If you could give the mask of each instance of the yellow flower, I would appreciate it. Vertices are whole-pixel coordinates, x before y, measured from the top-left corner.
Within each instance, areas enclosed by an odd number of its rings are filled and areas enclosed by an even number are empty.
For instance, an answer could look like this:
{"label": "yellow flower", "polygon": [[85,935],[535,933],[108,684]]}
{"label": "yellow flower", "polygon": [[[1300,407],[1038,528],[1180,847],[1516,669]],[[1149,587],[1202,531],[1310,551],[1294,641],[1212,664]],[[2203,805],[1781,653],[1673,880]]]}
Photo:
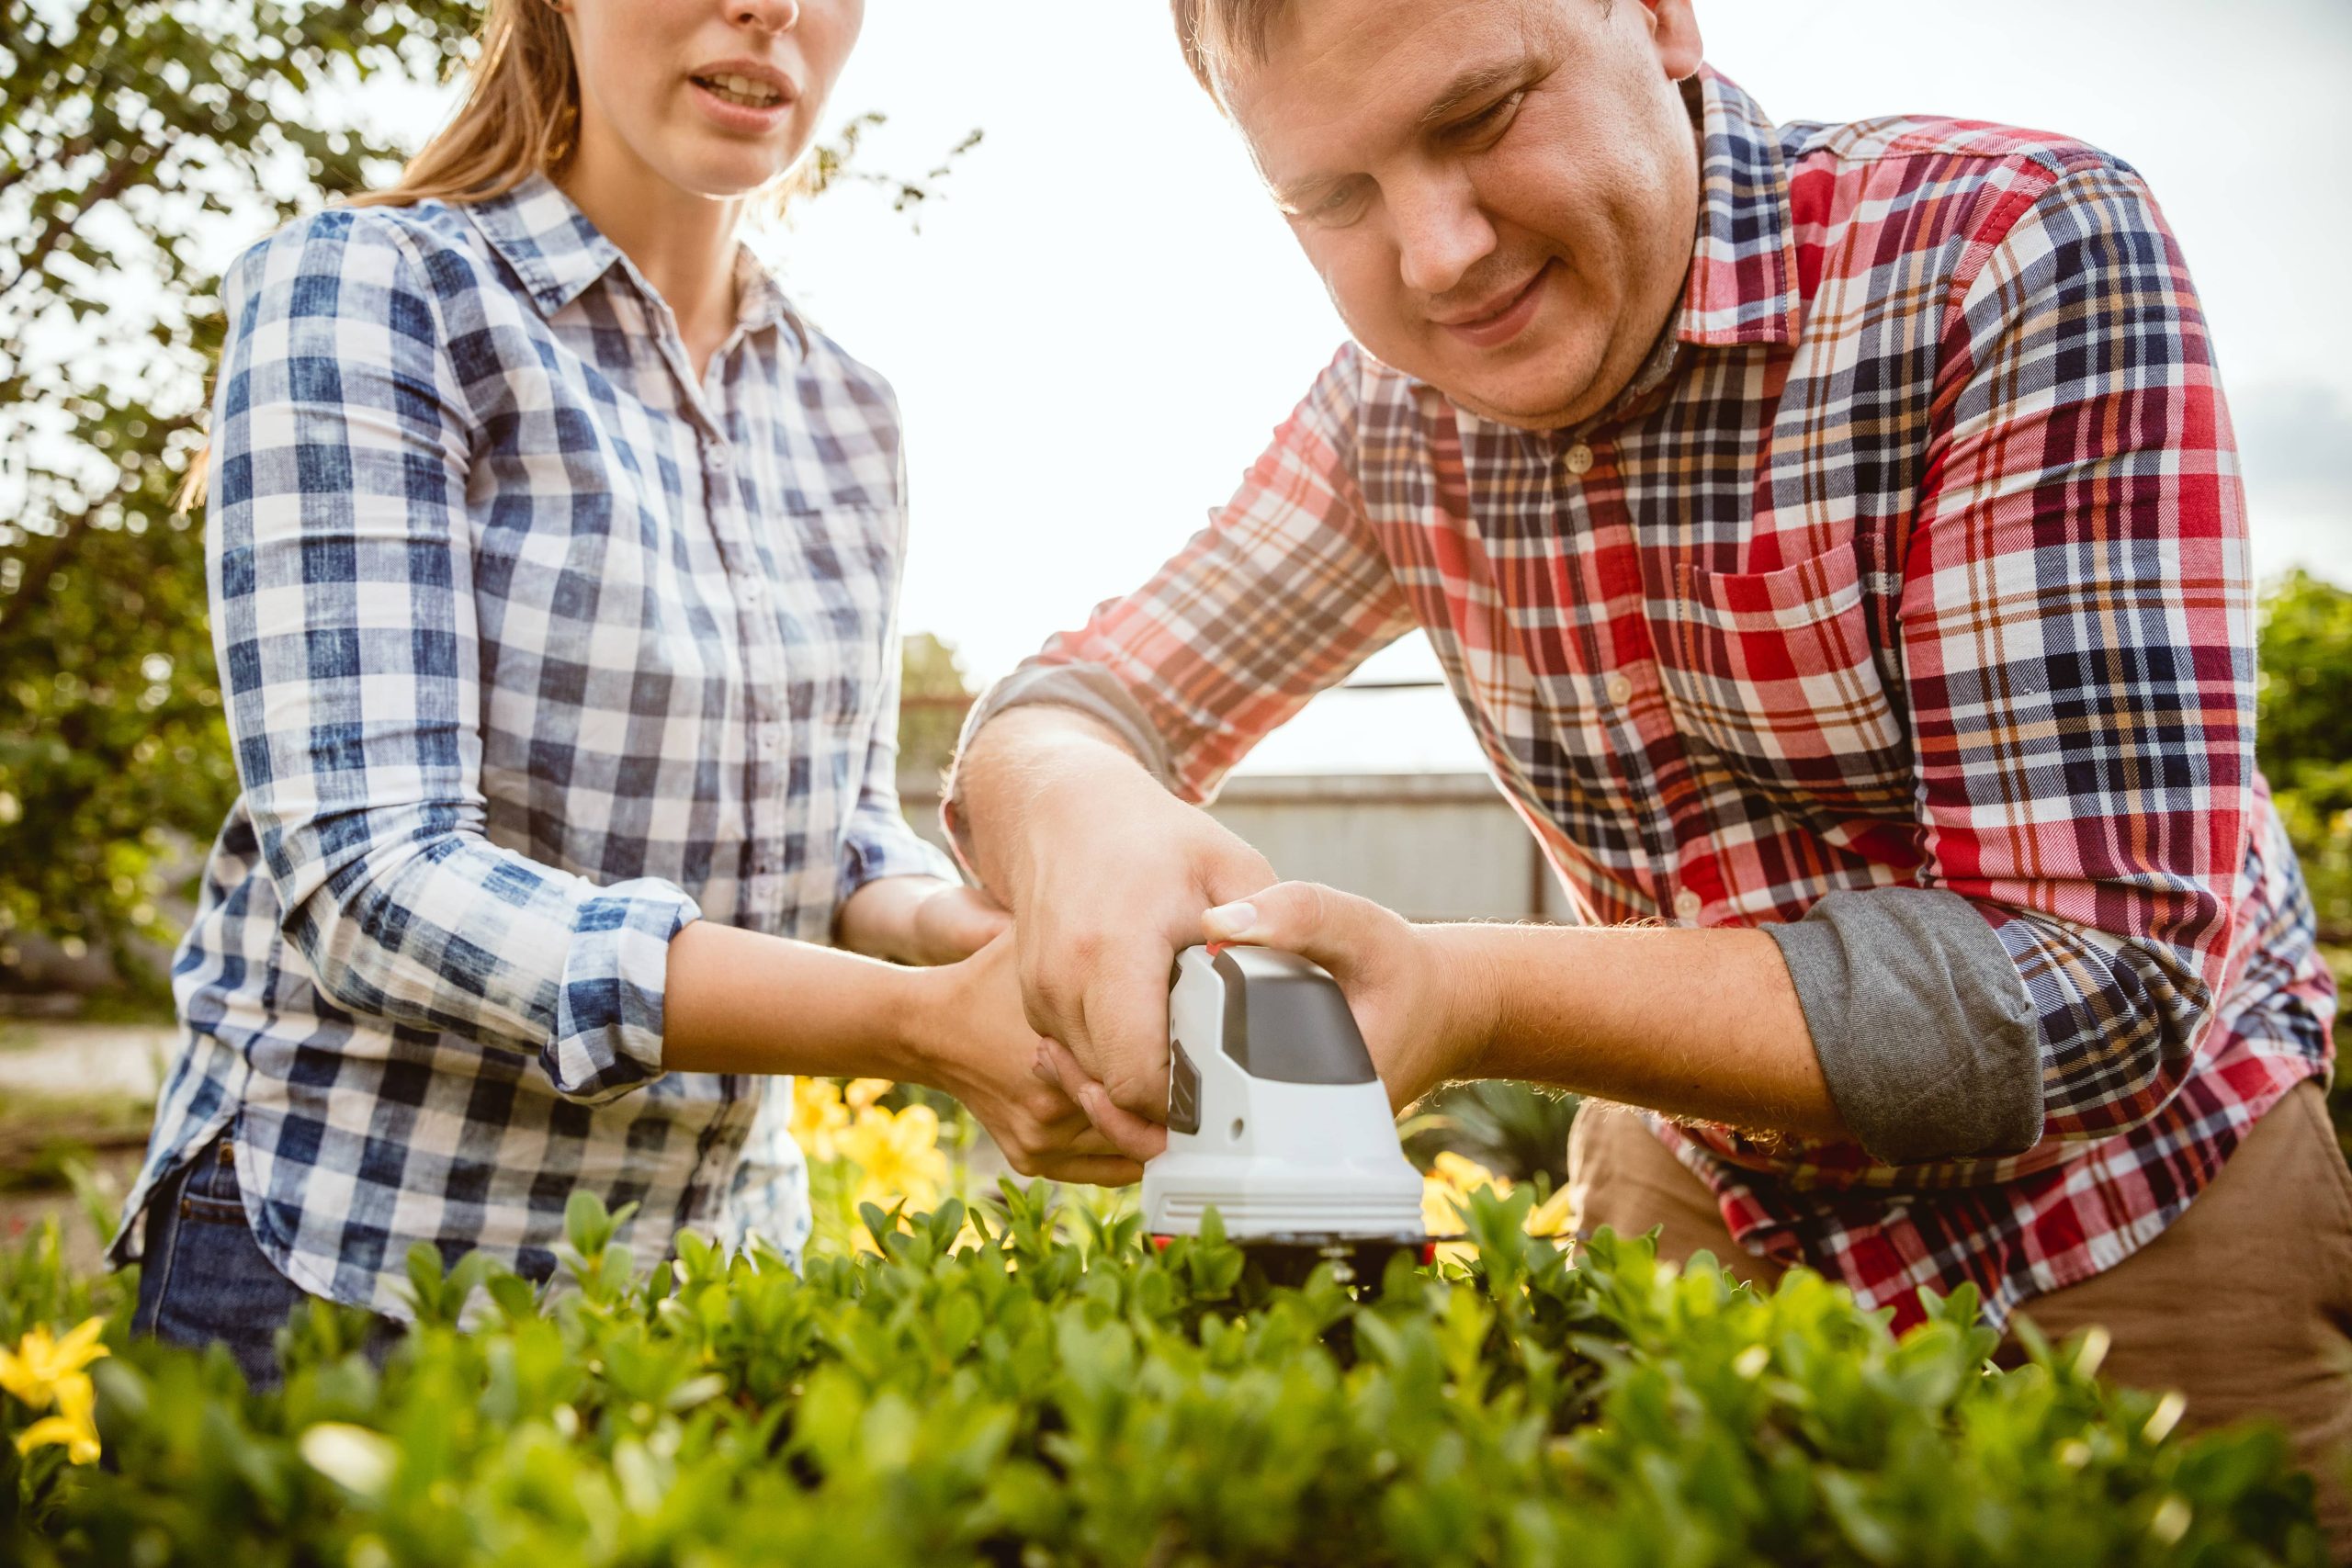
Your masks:
{"label": "yellow flower", "polygon": [[849,1132],[839,1141],[842,1153],[864,1171],[856,1201],[888,1208],[903,1197],[910,1210],[926,1211],[935,1207],[949,1169],[947,1156],[938,1148],[939,1120],[930,1108],[917,1103],[895,1113],[871,1103],[859,1110]]}
{"label": "yellow flower", "polygon": [[[1510,1180],[1458,1154],[1449,1151],[1438,1153],[1425,1176],[1422,1205],[1425,1229],[1431,1237],[1464,1235],[1466,1226],[1456,1205],[1466,1206],[1471,1194],[1481,1187],[1491,1187],[1498,1196],[1508,1196],[1513,1186]],[[1572,1220],[1567,1189],[1564,1185],[1529,1213],[1523,1226],[1529,1235],[1552,1236],[1566,1233]]]}
{"label": "yellow flower", "polygon": [[35,1410],[48,1407],[64,1378],[79,1376],[91,1362],[110,1353],[97,1342],[106,1320],[92,1316],[58,1340],[45,1325],[36,1325],[24,1334],[15,1352],[0,1347],[0,1388]]}
{"label": "yellow flower", "polygon": [[851,1080],[842,1091],[842,1100],[851,1111],[860,1111],[873,1105],[894,1087],[893,1080],[870,1077]]}
{"label": "yellow flower", "polygon": [[1437,1154],[1430,1170],[1425,1174],[1422,1204],[1425,1228],[1432,1237],[1464,1234],[1464,1224],[1456,1205],[1465,1204],[1471,1192],[1481,1187],[1493,1187],[1498,1195],[1509,1192],[1510,1182],[1481,1165],[1450,1150]]}
{"label": "yellow flower", "polygon": [[850,1111],[844,1106],[841,1087],[835,1080],[819,1077],[800,1077],[794,1083],[794,1101],[789,1131],[808,1159],[813,1162],[829,1162],[839,1157],[838,1136],[850,1124]]}
{"label": "yellow flower", "polygon": [[101,1447],[94,1418],[94,1388],[87,1374],[75,1370],[56,1377],[51,1388],[60,1413],[40,1419],[19,1434],[15,1443],[20,1455],[45,1445],[64,1445],[69,1462],[78,1465],[96,1462],[100,1456]]}

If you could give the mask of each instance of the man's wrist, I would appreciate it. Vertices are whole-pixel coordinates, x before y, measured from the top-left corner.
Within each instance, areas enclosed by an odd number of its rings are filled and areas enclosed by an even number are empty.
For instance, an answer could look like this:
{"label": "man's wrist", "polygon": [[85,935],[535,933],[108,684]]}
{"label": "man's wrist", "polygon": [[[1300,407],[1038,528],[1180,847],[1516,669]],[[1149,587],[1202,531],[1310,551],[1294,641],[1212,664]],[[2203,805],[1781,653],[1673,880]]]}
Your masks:
{"label": "man's wrist", "polygon": [[1471,922],[1418,927],[1421,939],[1428,943],[1433,969],[1442,988],[1440,1036],[1443,1081],[1496,1077],[1491,1068],[1496,1041],[1503,1027],[1504,999],[1501,993],[1506,966],[1498,963],[1491,940],[1492,929]]}

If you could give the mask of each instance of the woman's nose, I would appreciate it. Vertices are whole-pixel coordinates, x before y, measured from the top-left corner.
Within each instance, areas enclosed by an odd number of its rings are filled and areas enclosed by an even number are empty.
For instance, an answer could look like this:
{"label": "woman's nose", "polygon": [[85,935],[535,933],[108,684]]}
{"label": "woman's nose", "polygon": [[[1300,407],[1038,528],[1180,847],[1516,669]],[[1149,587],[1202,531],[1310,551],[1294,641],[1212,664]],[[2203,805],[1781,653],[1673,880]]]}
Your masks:
{"label": "woman's nose", "polygon": [[733,6],[733,19],[740,25],[763,27],[772,31],[788,30],[798,22],[801,8],[797,0],[737,0]]}

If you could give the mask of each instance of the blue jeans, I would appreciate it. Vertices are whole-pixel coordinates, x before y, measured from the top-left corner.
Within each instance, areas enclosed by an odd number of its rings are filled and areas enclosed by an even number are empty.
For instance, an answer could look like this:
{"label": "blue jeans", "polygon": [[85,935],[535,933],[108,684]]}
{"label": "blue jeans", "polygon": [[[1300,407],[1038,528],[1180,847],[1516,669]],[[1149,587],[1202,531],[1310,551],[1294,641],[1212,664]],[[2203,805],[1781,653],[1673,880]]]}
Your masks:
{"label": "blue jeans", "polygon": [[[281,1379],[275,1348],[277,1332],[309,1297],[265,1256],[254,1237],[243,1209],[228,1134],[223,1134],[158,1184],[144,1208],[144,1258],[132,1329],[169,1344],[196,1348],[215,1342],[225,1346],[254,1389],[275,1388]],[[379,1359],[396,1330],[386,1321],[368,1347]]]}

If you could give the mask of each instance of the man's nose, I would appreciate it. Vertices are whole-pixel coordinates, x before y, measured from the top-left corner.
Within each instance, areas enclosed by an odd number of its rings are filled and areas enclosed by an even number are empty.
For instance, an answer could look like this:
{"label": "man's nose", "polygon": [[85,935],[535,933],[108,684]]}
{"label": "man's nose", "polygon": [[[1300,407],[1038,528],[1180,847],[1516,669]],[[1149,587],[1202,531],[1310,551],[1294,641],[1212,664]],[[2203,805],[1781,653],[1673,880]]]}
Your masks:
{"label": "man's nose", "polygon": [[1429,175],[1394,184],[1384,195],[1396,229],[1401,281],[1408,288],[1427,298],[1441,297],[1458,285],[1467,272],[1496,247],[1496,232],[1479,206],[1472,182],[1457,174],[1433,170]]}

